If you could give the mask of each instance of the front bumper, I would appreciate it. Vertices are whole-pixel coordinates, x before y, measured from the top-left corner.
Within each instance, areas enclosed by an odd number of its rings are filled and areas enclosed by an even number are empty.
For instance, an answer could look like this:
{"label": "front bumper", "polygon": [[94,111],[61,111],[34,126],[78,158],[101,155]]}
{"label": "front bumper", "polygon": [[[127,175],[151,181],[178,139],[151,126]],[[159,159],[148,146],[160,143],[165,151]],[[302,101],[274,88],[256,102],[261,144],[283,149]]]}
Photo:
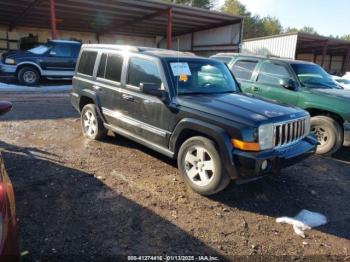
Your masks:
{"label": "front bumper", "polygon": [[0,63],[0,76],[15,76],[17,68],[17,65],[11,65],[5,64],[1,62]]}
{"label": "front bumper", "polygon": [[344,146],[350,146],[350,122],[346,122],[343,124],[344,132]]}
{"label": "front bumper", "polygon": [[[317,139],[312,135],[311,135],[294,144],[287,147],[260,152],[246,152],[238,150],[233,150],[233,155],[234,163],[237,169],[239,175],[239,179],[250,179],[254,177],[257,178],[273,173],[279,173],[280,169],[285,168],[299,162],[315,153],[317,145]],[[262,165],[264,161],[267,161],[267,168],[262,171]]]}

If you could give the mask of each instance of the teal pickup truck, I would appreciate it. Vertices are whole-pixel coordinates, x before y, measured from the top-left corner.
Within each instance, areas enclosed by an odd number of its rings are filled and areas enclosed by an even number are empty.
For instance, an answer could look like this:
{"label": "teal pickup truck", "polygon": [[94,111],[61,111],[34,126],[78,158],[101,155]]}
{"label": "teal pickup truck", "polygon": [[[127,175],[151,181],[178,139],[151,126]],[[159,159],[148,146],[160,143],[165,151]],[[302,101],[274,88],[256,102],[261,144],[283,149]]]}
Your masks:
{"label": "teal pickup truck", "polygon": [[319,66],[313,63],[293,60],[243,55],[232,55],[232,59],[228,64],[228,66],[240,84],[242,91],[248,93],[282,103],[296,106],[304,109],[310,113],[311,117],[311,129],[316,135],[318,139],[317,154],[330,155],[334,153],[343,145],[350,146],[350,91],[342,90],[338,84]]}

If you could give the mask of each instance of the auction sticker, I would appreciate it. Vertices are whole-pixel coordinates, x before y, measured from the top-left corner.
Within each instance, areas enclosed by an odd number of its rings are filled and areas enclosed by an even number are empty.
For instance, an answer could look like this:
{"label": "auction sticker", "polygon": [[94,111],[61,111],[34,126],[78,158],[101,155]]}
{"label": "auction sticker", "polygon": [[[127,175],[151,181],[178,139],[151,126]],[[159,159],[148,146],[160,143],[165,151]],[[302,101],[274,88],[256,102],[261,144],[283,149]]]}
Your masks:
{"label": "auction sticker", "polygon": [[170,63],[171,68],[174,76],[186,75],[189,76],[191,75],[191,72],[188,63],[183,63],[178,62],[174,63]]}

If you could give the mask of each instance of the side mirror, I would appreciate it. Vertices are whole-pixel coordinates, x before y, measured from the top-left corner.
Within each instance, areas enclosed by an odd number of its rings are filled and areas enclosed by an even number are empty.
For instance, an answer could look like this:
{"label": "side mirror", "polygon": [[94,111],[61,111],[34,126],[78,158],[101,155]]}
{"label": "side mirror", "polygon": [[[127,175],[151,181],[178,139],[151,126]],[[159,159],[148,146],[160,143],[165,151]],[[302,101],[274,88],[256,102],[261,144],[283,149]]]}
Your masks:
{"label": "side mirror", "polygon": [[12,104],[10,102],[4,101],[0,101],[0,115],[3,115],[8,112],[12,109]]}
{"label": "side mirror", "polygon": [[49,54],[51,56],[56,56],[56,52],[54,51],[50,51]]}
{"label": "side mirror", "polygon": [[287,89],[292,90],[296,90],[298,86],[297,87],[297,83],[293,80],[289,78],[283,78],[285,79],[280,79],[279,81],[279,85]]}
{"label": "side mirror", "polygon": [[153,83],[140,83],[140,90],[145,94],[146,94],[161,98],[163,100],[165,100],[167,92],[164,90],[160,89],[160,88],[159,84]]}

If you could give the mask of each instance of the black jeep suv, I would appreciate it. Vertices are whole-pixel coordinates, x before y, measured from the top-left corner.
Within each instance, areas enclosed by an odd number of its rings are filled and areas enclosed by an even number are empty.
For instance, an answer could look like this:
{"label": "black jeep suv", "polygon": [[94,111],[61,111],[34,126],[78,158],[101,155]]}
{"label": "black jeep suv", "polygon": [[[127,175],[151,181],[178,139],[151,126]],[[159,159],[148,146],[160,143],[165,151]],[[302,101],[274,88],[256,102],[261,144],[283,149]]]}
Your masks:
{"label": "black jeep suv", "polygon": [[126,47],[111,45],[83,45],[74,77],[70,103],[81,113],[81,124],[84,135],[91,139],[101,139],[106,135],[108,129],[140,143],[172,158],[177,158],[178,166],[185,181],[192,189],[201,194],[208,195],[213,194],[225,188],[231,179],[247,181],[265,176],[314,153],[317,141],[310,133],[310,115],[304,110],[272,103],[243,94],[231,73],[224,63],[210,59],[197,57],[193,55],[165,50],[137,47]]}
{"label": "black jeep suv", "polygon": [[72,78],[78,55],[80,50],[81,44],[80,42],[59,40],[51,40],[45,45],[41,45],[26,51],[14,51],[3,54],[0,61],[0,74],[4,76],[16,77],[21,84],[29,85],[33,85],[38,83],[42,77],[60,79],[68,79]]}

